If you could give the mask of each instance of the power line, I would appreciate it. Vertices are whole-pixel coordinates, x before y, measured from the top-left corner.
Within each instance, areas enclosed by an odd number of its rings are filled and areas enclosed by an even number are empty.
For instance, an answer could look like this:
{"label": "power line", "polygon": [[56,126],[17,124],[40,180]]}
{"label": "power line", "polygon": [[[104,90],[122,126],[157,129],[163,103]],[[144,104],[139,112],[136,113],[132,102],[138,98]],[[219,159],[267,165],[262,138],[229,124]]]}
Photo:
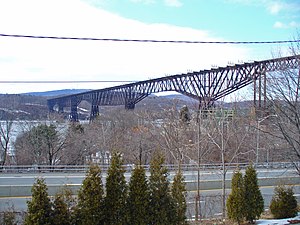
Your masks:
{"label": "power line", "polygon": [[138,82],[136,81],[125,81],[117,80],[113,81],[103,80],[90,80],[82,81],[84,80],[78,81],[60,81],[56,80],[50,81],[44,81],[38,80],[40,81],[34,80],[36,81],[0,81],[0,83],[5,84],[27,84],[25,83],[32,84],[39,84],[50,83],[54,84],[61,83],[129,83]]}
{"label": "power line", "polygon": [[[118,80],[114,80],[116,81],[110,80],[112,81],[106,80],[92,80],[70,81],[63,80],[63,81],[54,80],[50,81],[51,80],[45,81],[38,80],[26,81],[22,81],[18,80],[14,81],[1,81],[0,79],[0,83],[3,84],[61,84],[84,83],[131,83],[140,82],[136,80],[129,81],[128,79],[127,81],[123,80],[124,81]],[[268,77],[267,80],[282,80],[285,78],[272,77]]]}
{"label": "power line", "polygon": [[166,40],[144,39],[130,39],[108,38],[100,38],[78,37],[72,37],[54,36],[50,36],[30,35],[8,34],[0,34],[0,36],[4,37],[23,38],[44,39],[49,39],[70,40],[91,41],[101,41],[122,42],[139,42],[160,43],[167,43],[188,44],[273,44],[294,43],[299,43],[300,41],[300,40],[286,40],[264,41],[197,41],[175,40]]}

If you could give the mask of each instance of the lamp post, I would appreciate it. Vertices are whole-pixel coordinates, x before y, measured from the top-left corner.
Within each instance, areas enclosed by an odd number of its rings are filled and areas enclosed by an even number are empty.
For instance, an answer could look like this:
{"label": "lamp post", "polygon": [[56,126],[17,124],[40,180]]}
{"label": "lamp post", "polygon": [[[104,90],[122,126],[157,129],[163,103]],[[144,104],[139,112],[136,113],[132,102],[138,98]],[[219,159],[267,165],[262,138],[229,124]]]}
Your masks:
{"label": "lamp post", "polygon": [[[202,112],[199,104],[199,111],[197,117],[197,148],[198,152],[197,156],[198,160],[197,165],[198,163],[197,174],[197,193],[195,201],[196,202],[195,209],[195,220],[198,221],[200,220],[200,224],[201,222],[201,218],[200,213],[201,209],[200,200],[200,166],[201,160],[200,145],[201,127]],[[199,215],[200,217],[199,219]]]}
{"label": "lamp post", "polygon": [[260,123],[269,118],[270,117],[277,117],[277,115],[269,115],[265,117],[260,120],[257,120],[257,126],[256,141],[256,167],[257,167],[259,159],[259,153],[260,137]]}

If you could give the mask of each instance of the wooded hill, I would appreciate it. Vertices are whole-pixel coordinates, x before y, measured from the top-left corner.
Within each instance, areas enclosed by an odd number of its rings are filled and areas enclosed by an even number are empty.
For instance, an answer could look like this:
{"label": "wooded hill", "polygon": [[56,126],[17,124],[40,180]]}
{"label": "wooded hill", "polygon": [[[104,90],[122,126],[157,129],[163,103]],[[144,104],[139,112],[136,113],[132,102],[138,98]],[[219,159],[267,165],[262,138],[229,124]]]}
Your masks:
{"label": "wooded hill", "polygon": [[[64,90],[45,92],[36,92],[20,94],[0,94],[0,120],[5,120],[9,119],[18,120],[44,120],[48,119],[48,114],[47,99],[68,94],[72,94],[85,91],[87,90]],[[178,94],[174,94],[172,95],[159,96],[153,95],[149,96],[136,105],[136,110],[159,111],[172,108],[174,107],[179,108],[186,105],[191,109],[197,110],[198,106],[198,102],[188,97]],[[83,102],[78,106],[79,119],[88,119],[91,107],[88,102]],[[223,107],[228,108],[251,108],[252,103],[248,101],[236,103],[222,103]],[[100,108],[100,113],[108,113],[112,107],[106,106]],[[64,118],[68,117],[70,108],[65,108]],[[124,106],[117,106],[123,110]],[[217,105],[221,105],[220,101]]]}

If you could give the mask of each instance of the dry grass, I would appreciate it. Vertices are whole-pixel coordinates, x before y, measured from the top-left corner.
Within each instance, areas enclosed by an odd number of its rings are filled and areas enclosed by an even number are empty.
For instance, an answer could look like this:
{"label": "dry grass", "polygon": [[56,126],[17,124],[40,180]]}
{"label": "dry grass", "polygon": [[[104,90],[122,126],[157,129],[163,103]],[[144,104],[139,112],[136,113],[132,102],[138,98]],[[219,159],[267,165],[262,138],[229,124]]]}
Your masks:
{"label": "dry grass", "polygon": [[199,220],[198,222],[194,221],[189,223],[191,225],[232,225],[232,222],[221,219],[211,219],[209,220],[203,220],[200,222]]}
{"label": "dry grass", "polygon": [[273,219],[273,216],[269,210],[266,210],[261,214],[260,219]]}

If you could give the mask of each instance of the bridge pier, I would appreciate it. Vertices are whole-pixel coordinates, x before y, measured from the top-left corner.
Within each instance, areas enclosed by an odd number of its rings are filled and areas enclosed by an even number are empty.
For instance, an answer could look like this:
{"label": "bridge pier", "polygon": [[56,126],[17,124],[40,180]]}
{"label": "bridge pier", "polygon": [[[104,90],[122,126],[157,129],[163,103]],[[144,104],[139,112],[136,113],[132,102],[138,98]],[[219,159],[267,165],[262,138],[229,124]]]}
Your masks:
{"label": "bridge pier", "polygon": [[260,117],[264,115],[267,107],[266,105],[267,103],[266,88],[267,82],[266,73],[266,69],[262,69],[262,71],[256,71],[258,72],[254,75],[253,88],[253,96],[255,115],[258,117]]}
{"label": "bridge pier", "polygon": [[135,103],[129,102],[128,101],[125,105],[125,109],[128,110],[134,110],[135,107]]}
{"label": "bridge pier", "polygon": [[49,112],[51,113],[54,112],[54,108],[55,104],[51,102],[48,101],[47,103]]}
{"label": "bridge pier", "polygon": [[62,105],[58,105],[58,113],[63,113],[64,111],[64,106]]}
{"label": "bridge pier", "polygon": [[99,117],[99,106],[97,105],[92,105],[91,108],[90,120],[91,120],[95,119],[98,115]]}
{"label": "bridge pier", "polygon": [[77,108],[78,104],[76,96],[75,98],[74,96],[71,100],[71,109],[70,116],[69,120],[72,122],[77,122],[79,121],[78,116]]}

